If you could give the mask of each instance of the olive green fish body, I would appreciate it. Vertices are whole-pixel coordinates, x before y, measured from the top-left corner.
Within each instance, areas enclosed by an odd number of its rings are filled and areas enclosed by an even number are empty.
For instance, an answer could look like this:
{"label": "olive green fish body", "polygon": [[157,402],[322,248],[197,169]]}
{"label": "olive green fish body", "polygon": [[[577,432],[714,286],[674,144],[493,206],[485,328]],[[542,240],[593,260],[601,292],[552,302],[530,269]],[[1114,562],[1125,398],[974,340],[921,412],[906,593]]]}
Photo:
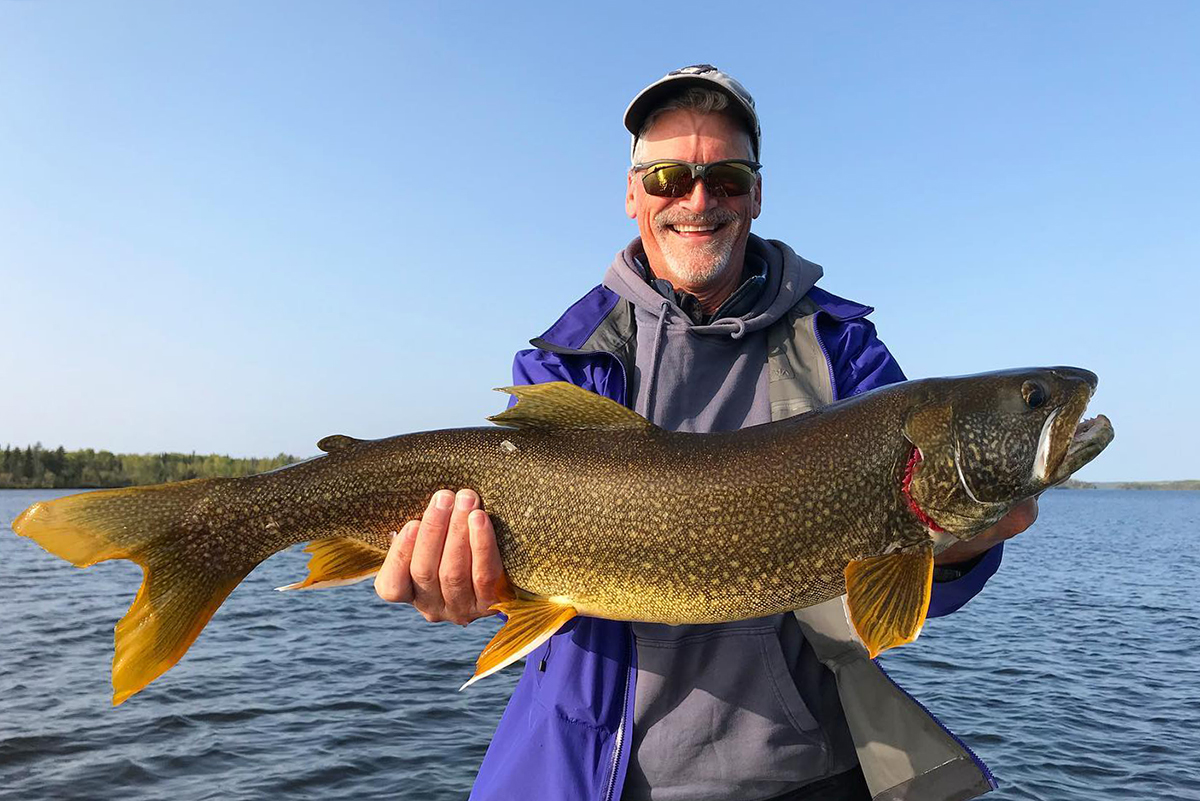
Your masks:
{"label": "olive green fish body", "polygon": [[293,545],[309,542],[309,577],[291,588],[334,586],[370,577],[380,567],[394,534],[409,520],[420,517],[432,493],[443,488],[474,488],[493,520],[505,570],[516,594],[498,606],[510,620],[480,657],[476,679],[526,654],[574,614],[674,624],[739,620],[805,607],[846,593],[851,620],[872,653],[913,638],[925,616],[937,523],[958,539],[973,537],[1022,500],[1061,480],[1102,450],[1112,436],[1106,420],[1077,427],[1096,377],[1068,367],[895,384],[793,419],[726,433],[699,434],[666,432],[617,404],[565,383],[512,388],[519,404],[492,419],[502,427],[444,430],[366,442],[338,435],[320,441],[326,455],[262,475],[88,493],[36,504],[14,521],[14,530],[80,567],[118,557],[141,563],[147,576],[128,614],[118,624],[113,668],[114,702],[121,703],[179,660],[227,594],[262,560]]}

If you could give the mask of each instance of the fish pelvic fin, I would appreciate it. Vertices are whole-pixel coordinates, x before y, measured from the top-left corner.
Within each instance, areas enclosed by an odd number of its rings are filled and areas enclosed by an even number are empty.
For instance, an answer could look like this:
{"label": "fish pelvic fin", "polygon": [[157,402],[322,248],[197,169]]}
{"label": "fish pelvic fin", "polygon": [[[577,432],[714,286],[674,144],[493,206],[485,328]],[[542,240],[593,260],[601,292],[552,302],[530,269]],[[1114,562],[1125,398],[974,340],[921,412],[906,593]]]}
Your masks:
{"label": "fish pelvic fin", "polygon": [[527,655],[552,636],[564,624],[579,614],[574,606],[545,598],[518,598],[494,604],[491,608],[507,616],[507,622],[494,636],[478,657],[475,674],[460,689],[464,689],[479,680],[500,670]]}
{"label": "fish pelvic fin", "polygon": [[113,705],[121,704],[177,663],[230,592],[262,559],[224,550],[222,540],[204,537],[207,531],[195,523],[191,511],[220,479],[201,479],[171,484],[84,493],[35,504],[13,522],[13,531],[33,540],[46,550],[80,568],[111,559],[127,559],[143,567],[143,581],[132,605],[115,627],[115,648],[112,671]]}
{"label": "fish pelvic fin", "polygon": [[313,541],[303,550],[311,555],[308,562],[308,575],[303,581],[276,588],[280,591],[318,589],[354,584],[374,576],[383,565],[388,552],[358,540],[346,537],[339,537]]}
{"label": "fish pelvic fin", "polygon": [[642,416],[613,400],[566,382],[549,382],[540,384],[502,388],[498,389],[517,398],[516,405],[501,413],[487,418],[494,424],[525,429],[596,429],[617,430],[622,429],[652,431],[659,429]]}
{"label": "fish pelvic fin", "polygon": [[851,623],[872,659],[890,648],[916,640],[925,620],[931,597],[933,558],[933,542],[926,542],[893,553],[851,561],[845,570],[847,593],[846,601]]}

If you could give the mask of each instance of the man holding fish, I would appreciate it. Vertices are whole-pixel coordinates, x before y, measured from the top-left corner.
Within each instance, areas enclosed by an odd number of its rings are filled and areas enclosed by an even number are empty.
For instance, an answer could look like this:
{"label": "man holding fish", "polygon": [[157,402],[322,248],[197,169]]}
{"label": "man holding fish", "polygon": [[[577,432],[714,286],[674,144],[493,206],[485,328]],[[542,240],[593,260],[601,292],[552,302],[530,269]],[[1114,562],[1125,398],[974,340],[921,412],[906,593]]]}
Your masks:
{"label": "man holding fish", "polygon": [[[673,626],[578,617],[532,652],[479,773],[471,798],[618,799],[961,799],[987,792],[995,783],[983,763],[881,672],[856,643],[839,603],[830,602],[803,611],[732,623]],[[601,283],[515,359],[515,384],[567,381],[623,403],[663,429],[696,432],[729,431],[789,417],[905,378],[866,317],[871,309],[817,288],[822,268],[796,255],[787,245],[749,233],[761,209],[760,126],[752,98],[739,82],[708,64],[676,70],[638,93],[624,115],[633,138],[625,208],[641,234],[617,256]],[[491,614],[504,574],[493,526],[476,492],[443,490],[434,495],[421,520],[408,523],[395,538],[374,586],[384,600],[411,603],[429,620],[463,623]],[[999,566],[1002,541],[1026,529],[1037,516],[1036,500],[1024,502],[986,532],[937,554],[929,616],[949,614],[975,595]],[[738,559],[737,535],[721,558]]]}

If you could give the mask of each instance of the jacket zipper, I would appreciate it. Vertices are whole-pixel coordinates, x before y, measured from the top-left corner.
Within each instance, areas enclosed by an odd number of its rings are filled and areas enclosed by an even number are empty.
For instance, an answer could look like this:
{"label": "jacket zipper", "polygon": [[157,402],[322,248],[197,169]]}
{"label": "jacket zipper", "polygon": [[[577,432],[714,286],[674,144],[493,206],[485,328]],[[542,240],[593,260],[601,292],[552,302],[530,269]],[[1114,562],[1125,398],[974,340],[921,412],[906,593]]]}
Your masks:
{"label": "jacket zipper", "polygon": [[826,364],[831,386],[832,396],[832,401],[839,401],[839,393],[832,362],[825,344],[820,334],[819,327],[817,321],[819,313],[811,315],[814,336],[820,348]]}
{"label": "jacket zipper", "polygon": [[[631,660],[628,668],[624,690],[621,701],[621,718],[615,734],[616,741],[614,746],[610,772],[603,799],[607,801],[612,801],[616,788],[616,781],[620,759],[622,754],[628,711],[629,686],[632,679],[634,668]],[[629,640],[629,645],[632,655],[636,646],[631,626],[627,624]]]}
{"label": "jacket zipper", "polygon": [[880,671],[897,690],[914,703],[923,711],[948,735],[963,749],[981,771],[992,789],[996,789],[999,785],[996,779],[988,767],[964,741],[960,739],[957,735],[941,722],[939,718],[917,699],[910,694],[890,676],[876,660],[872,660]]}

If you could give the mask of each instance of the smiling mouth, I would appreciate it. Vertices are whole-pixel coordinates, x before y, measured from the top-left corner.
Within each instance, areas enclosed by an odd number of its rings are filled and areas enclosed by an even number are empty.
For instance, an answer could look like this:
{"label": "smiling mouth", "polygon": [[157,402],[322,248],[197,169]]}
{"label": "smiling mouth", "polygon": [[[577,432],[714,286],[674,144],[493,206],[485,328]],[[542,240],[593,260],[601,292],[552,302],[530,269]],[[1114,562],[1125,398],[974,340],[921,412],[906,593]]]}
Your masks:
{"label": "smiling mouth", "polygon": [[718,223],[714,224],[670,224],[667,226],[674,234],[689,238],[700,238],[714,235],[716,232],[725,227],[725,223]]}

